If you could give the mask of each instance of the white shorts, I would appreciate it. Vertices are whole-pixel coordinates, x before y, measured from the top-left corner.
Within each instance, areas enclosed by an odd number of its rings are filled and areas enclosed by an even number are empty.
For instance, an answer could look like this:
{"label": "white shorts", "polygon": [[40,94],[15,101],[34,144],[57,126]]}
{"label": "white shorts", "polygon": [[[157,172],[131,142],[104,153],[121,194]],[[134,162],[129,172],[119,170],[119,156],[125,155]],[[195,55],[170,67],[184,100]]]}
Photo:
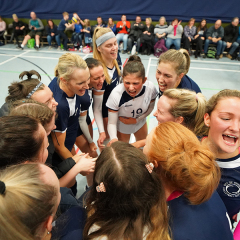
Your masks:
{"label": "white shorts", "polygon": [[137,123],[135,124],[126,124],[122,123],[119,119],[117,125],[117,130],[121,133],[126,134],[130,134],[135,133],[140,129],[141,129],[146,122],[146,118],[143,119]]}

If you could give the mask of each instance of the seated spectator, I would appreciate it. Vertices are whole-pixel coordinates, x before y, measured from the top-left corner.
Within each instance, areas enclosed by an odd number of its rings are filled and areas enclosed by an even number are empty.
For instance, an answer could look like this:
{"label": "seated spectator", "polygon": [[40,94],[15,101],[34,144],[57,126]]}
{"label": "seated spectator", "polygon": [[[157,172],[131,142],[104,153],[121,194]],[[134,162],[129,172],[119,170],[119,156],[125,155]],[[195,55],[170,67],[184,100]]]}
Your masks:
{"label": "seated spectator", "polygon": [[1,16],[0,17],[0,40],[3,40],[3,45],[4,43],[4,34],[6,30],[6,25],[5,20],[4,22]]}
{"label": "seated spectator", "polygon": [[231,59],[232,59],[233,54],[236,50],[238,48],[239,44],[237,41],[238,35],[238,29],[239,19],[240,18],[236,17],[234,18],[233,18],[231,23],[227,26],[224,29],[224,39],[222,49],[222,53],[224,52],[225,48],[229,49],[229,53],[227,55],[228,58]]}
{"label": "seated spectator", "polygon": [[[53,48],[51,46],[52,41],[55,40],[56,40],[56,41],[60,39],[55,37],[58,35],[57,34],[57,27],[50,18],[48,21],[47,30],[47,40],[49,45],[49,49]],[[62,44],[58,42],[58,45]]]}
{"label": "seated spectator", "polygon": [[144,27],[143,34],[142,34],[140,42],[142,43],[142,54],[145,55],[150,55],[153,51],[153,47],[155,42],[154,35],[154,25],[152,23],[152,19],[150,18],[146,18],[146,25]]}
{"label": "seated spectator", "polygon": [[78,14],[75,12],[74,14],[73,12],[73,17],[80,21],[81,25],[84,26],[85,26],[85,25],[84,21],[80,18]]}
{"label": "seated spectator", "polygon": [[[64,31],[65,31],[66,28],[70,28],[73,27],[73,24],[68,23],[69,16],[70,15],[66,12],[63,13],[63,18],[60,22],[58,28],[57,42],[58,44],[60,43],[60,38],[64,39],[63,40],[63,44],[65,52],[66,51],[68,51],[67,42],[68,44],[68,38]],[[59,51],[61,48],[61,46],[59,45],[58,46]]]}
{"label": "seated spectator", "polygon": [[100,239],[104,240],[111,239],[125,239],[140,240],[153,239],[170,240],[168,224],[168,214],[164,189],[158,176],[154,170],[152,164],[150,165],[141,150],[135,148],[128,143],[120,142],[114,142],[111,146],[104,149],[96,162],[96,168],[94,176],[94,183],[87,200],[87,211],[89,212],[84,231],[84,239]]}
{"label": "seated spectator", "polygon": [[168,25],[164,23],[166,23],[166,20],[164,16],[162,16],[161,18],[160,16],[159,22],[160,23],[156,25],[154,29],[155,38],[155,42],[156,42],[161,39],[165,39],[167,35],[166,32],[167,27],[168,29]]}
{"label": "seated spectator", "polygon": [[98,16],[97,19],[97,25],[96,23],[95,27],[106,27],[106,26],[103,22],[102,17]]}
{"label": "seated spectator", "polygon": [[23,50],[25,45],[27,44],[28,40],[35,37],[35,49],[39,51],[40,37],[42,34],[42,30],[43,32],[44,27],[41,20],[36,16],[35,12],[31,12],[30,14],[31,18],[29,21],[29,26],[30,32],[25,36],[23,41],[19,49]]}
{"label": "seated spectator", "polygon": [[202,54],[203,42],[204,40],[205,42],[206,36],[207,27],[206,23],[207,23],[205,19],[202,19],[197,28],[196,35],[195,34],[194,38],[196,41],[196,50],[194,56],[195,54],[195,58],[197,58],[200,51],[200,54]]}
{"label": "seated spectator", "polygon": [[181,21],[179,21],[176,17],[174,20],[173,18],[172,24],[168,27],[166,31],[168,35],[165,43],[167,48],[170,49],[171,45],[174,45],[177,51],[178,50],[179,50],[181,46],[181,40],[183,31],[183,27],[180,25]]}
{"label": "seated spectator", "polygon": [[222,26],[221,27],[222,22],[221,20],[217,20],[215,23],[215,25],[210,27],[207,31],[206,34],[206,40],[204,46],[204,53],[203,57],[206,58],[206,56],[208,49],[209,44],[215,44],[217,47],[216,59],[219,60],[219,58],[222,58],[222,40],[224,36],[224,30]]}
{"label": "seated spectator", "polygon": [[[239,44],[240,46],[240,27],[237,29],[239,29],[238,32],[238,36],[237,41]],[[240,60],[240,50],[238,47],[239,53],[237,59],[239,62]]]}
{"label": "seated spectator", "polygon": [[116,35],[118,46],[120,45],[120,41],[123,41],[123,49],[122,53],[126,53],[127,52],[127,48],[128,38],[130,30],[131,25],[129,21],[126,20],[126,15],[122,15],[121,19],[122,20],[117,23],[117,31],[116,29],[117,35]]}
{"label": "seated spectator", "polygon": [[136,21],[131,24],[130,33],[128,37],[128,44],[127,42],[128,48],[128,54],[131,54],[131,52],[134,42],[136,42],[136,54],[138,54],[140,47],[140,38],[143,32],[144,26],[142,22],[141,24],[141,18],[142,17],[138,16],[136,17]]}
{"label": "seated spectator", "polygon": [[108,21],[107,27],[111,29],[114,33],[116,36],[116,24],[114,23],[112,18],[109,18]]}
{"label": "seated spectator", "polygon": [[83,34],[82,29],[83,31],[83,27],[82,24],[81,24],[79,19],[77,19],[77,23],[73,23],[73,25],[74,31],[72,35],[72,39],[74,46],[75,50],[77,50],[82,47]]}
{"label": "seated spectator", "polygon": [[191,18],[188,23],[189,24],[184,27],[183,39],[182,37],[183,41],[183,48],[186,49],[189,53],[191,56],[191,52],[190,43],[195,43],[196,41],[194,37],[196,33],[196,26],[194,26],[195,22],[195,19],[193,18]]}
{"label": "seated spectator", "polygon": [[85,24],[85,28],[83,29],[84,35],[84,39],[85,45],[86,45],[92,49],[92,41],[91,30],[90,21],[89,19],[85,19],[84,22]]}
{"label": "seated spectator", "polygon": [[18,38],[19,35],[26,35],[26,28],[25,24],[21,21],[19,21],[17,15],[15,14],[12,15],[13,19],[13,35],[16,40],[17,46],[19,49],[20,47],[20,46]]}

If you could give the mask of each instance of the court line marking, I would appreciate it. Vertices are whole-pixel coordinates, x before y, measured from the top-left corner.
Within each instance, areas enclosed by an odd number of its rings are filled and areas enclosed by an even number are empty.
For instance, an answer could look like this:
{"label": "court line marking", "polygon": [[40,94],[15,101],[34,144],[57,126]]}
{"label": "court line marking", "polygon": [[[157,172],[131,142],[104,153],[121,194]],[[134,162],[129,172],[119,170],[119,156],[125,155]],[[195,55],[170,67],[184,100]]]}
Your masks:
{"label": "court line marking", "polygon": [[[192,60],[191,58],[191,63],[206,63],[210,64],[208,63],[223,65],[223,64],[226,65],[224,64],[229,65],[235,65],[239,66],[240,64],[240,63],[235,63],[237,62],[233,63],[235,62],[216,62],[218,61],[215,62],[211,61],[197,60]],[[157,59],[154,58],[152,60],[157,61],[160,59],[156,58]]]}
{"label": "court line marking", "polygon": [[[15,57],[9,59],[5,61],[0,63],[0,65],[2,65],[17,58],[18,57],[23,55],[29,52],[30,51],[25,51],[27,52],[24,52],[18,55],[10,55]],[[9,55],[8,54],[8,56],[9,56]]]}
{"label": "court line marking", "polygon": [[[55,60],[56,58],[58,61],[59,57],[53,58],[55,57],[50,57],[34,56],[25,56],[23,57],[28,58],[43,59],[51,59]],[[23,53],[18,55],[8,54],[0,54],[0,56],[6,56],[4,57],[13,56],[15,57],[11,59],[14,59],[25,54],[29,52],[31,50],[29,50]],[[87,55],[81,56],[84,60],[90,55],[88,53]]]}
{"label": "court line marking", "polygon": [[[240,72],[240,70],[235,70],[221,69],[206,68],[195,67],[191,67],[190,65],[190,69],[193,69],[206,70],[220,71],[235,72]],[[156,65],[151,64],[151,66],[156,67]]]}
{"label": "court line marking", "polygon": [[150,56],[148,63],[146,75],[146,77],[148,77],[149,71],[151,64],[151,62],[152,58]]}
{"label": "court line marking", "polygon": [[[73,53],[77,53],[76,54],[85,56],[86,54],[83,53],[78,51],[64,51],[55,49],[57,50],[55,51],[49,51],[41,50],[41,49],[38,51],[37,51],[33,49],[30,49],[26,51],[32,52],[47,53],[52,53],[63,54],[67,52]],[[18,52],[24,51],[24,52],[27,50],[22,50],[15,48],[17,49],[7,48],[1,48],[0,50],[5,50],[16,51],[20,51]],[[90,55],[94,53],[92,53],[87,54]]]}

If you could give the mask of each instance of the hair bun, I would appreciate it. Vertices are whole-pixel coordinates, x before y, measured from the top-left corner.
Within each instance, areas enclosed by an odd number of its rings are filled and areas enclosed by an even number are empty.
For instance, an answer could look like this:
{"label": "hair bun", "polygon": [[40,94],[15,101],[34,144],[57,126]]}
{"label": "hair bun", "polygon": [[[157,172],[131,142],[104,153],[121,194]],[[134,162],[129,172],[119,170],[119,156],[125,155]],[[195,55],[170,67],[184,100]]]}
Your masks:
{"label": "hair bun", "polygon": [[0,194],[4,194],[6,189],[6,186],[4,182],[0,181]]}
{"label": "hair bun", "polygon": [[128,60],[128,62],[134,61],[141,62],[142,64],[141,58],[139,56],[135,55],[131,55]]}

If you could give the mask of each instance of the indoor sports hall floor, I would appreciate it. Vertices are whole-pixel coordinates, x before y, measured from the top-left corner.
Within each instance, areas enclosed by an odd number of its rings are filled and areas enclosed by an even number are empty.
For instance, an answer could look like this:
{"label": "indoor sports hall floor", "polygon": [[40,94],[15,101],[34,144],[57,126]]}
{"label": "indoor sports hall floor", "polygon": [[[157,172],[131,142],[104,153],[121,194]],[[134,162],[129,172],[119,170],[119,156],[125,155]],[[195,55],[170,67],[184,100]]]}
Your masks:
{"label": "indoor sports hall floor", "polygon": [[[37,51],[34,49],[29,49],[25,47],[24,51],[16,49],[16,45],[9,44],[4,46],[0,47],[0,92],[1,90],[0,99],[0,104],[3,104],[8,93],[8,87],[12,81],[18,81],[19,74],[23,71],[35,70],[40,73],[44,84],[48,85],[54,76],[54,69],[57,64],[59,57],[66,52],[55,49],[48,50],[46,46]],[[188,75],[198,84],[206,98],[208,99],[215,93],[223,89],[235,89],[240,90],[240,62],[236,61],[232,61],[225,57],[219,60],[213,59],[206,59],[198,58],[196,61],[194,57],[191,57],[191,66]],[[146,77],[157,86],[157,82],[155,77],[155,73],[157,64],[157,59],[154,55],[146,56],[139,55],[141,58],[146,70]],[[86,184],[85,177],[82,177],[79,173],[78,182],[78,196],[82,193]],[[147,120],[149,131],[158,124],[157,122],[151,113]],[[96,142],[98,135],[98,133],[95,122],[93,126],[94,132],[94,141]],[[130,55],[125,54],[120,54],[123,64]],[[92,57],[92,54],[86,54],[75,52],[85,59],[88,57]],[[93,121],[92,113],[90,110],[90,115]],[[132,137],[131,142],[135,140]]]}

